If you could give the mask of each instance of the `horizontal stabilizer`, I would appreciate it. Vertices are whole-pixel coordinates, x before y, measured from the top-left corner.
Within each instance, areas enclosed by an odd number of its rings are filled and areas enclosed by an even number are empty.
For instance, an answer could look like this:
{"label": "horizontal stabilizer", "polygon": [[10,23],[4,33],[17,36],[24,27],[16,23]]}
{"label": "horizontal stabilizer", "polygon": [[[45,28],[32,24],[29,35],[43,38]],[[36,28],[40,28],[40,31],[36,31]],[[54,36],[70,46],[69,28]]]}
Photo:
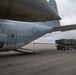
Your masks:
{"label": "horizontal stabilizer", "polygon": [[71,24],[73,25],[62,26],[58,27],[54,27],[52,31],[54,32],[55,31],[67,31],[76,29],[76,24]]}

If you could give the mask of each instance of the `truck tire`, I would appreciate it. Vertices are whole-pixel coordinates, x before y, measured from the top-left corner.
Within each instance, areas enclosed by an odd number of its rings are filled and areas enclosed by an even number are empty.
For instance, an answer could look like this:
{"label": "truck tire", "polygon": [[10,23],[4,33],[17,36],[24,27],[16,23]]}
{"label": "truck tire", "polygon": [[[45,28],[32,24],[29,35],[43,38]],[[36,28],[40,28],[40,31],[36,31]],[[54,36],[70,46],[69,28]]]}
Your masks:
{"label": "truck tire", "polygon": [[57,50],[60,50],[59,46],[58,48],[57,46]]}
{"label": "truck tire", "polygon": [[61,46],[57,46],[57,50],[61,50]]}
{"label": "truck tire", "polygon": [[67,50],[67,46],[65,44],[64,49],[65,50]]}
{"label": "truck tire", "polygon": [[63,47],[59,48],[62,50],[63,50]]}
{"label": "truck tire", "polygon": [[75,49],[75,47],[72,48]]}
{"label": "truck tire", "polygon": [[71,49],[69,48],[71,47],[67,46],[67,50]]}

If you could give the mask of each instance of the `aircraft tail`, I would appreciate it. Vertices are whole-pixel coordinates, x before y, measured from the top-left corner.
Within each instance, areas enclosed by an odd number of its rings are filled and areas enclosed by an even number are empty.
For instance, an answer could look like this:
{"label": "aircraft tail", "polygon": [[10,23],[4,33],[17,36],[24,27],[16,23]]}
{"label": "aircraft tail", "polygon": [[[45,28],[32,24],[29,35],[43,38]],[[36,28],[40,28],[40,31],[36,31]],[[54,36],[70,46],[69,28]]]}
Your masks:
{"label": "aircraft tail", "polygon": [[[60,25],[60,21],[59,20],[55,20],[53,21],[41,22],[36,22],[39,24],[52,27],[59,27]],[[54,0],[49,0],[50,5],[52,6],[54,10],[58,13],[56,1]]]}

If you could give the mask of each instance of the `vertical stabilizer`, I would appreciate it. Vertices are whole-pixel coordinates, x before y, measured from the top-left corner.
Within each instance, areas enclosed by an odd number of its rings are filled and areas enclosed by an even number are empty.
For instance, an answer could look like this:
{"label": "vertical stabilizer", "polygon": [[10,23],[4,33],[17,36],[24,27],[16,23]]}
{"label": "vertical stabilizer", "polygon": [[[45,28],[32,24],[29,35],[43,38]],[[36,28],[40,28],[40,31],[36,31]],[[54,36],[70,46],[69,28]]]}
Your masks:
{"label": "vertical stabilizer", "polygon": [[[55,20],[53,21],[41,22],[36,22],[39,24],[48,26],[53,27],[59,27],[60,25],[60,24],[59,20]],[[52,6],[54,10],[58,13],[57,5],[55,0],[49,0],[50,5]]]}
{"label": "vertical stabilizer", "polygon": [[50,5],[54,8],[54,10],[58,13],[57,5],[55,0],[49,0]]}

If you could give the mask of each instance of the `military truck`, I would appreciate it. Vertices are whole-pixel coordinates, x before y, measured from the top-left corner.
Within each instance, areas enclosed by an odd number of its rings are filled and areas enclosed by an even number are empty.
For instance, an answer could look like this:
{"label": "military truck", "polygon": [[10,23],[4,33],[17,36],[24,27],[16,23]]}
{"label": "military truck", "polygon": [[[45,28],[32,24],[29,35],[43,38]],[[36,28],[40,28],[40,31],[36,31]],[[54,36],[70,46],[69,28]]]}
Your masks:
{"label": "military truck", "polygon": [[72,49],[76,49],[76,40],[74,39],[59,39],[61,40],[57,40],[55,41],[57,49],[58,50],[67,50]]}

